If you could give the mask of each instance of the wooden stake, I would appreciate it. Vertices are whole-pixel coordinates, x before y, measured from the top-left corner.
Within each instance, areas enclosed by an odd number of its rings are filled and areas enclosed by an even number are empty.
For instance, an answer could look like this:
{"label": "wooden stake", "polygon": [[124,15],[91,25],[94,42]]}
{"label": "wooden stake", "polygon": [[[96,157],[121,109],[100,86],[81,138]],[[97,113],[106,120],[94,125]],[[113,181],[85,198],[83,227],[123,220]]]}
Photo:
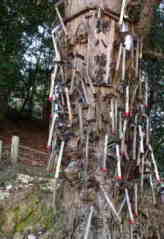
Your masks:
{"label": "wooden stake", "polygon": [[53,73],[51,75],[51,83],[49,97],[49,101],[52,101],[53,99],[53,94],[55,82],[56,77],[57,73],[58,67],[59,66],[55,65]]}
{"label": "wooden stake", "polygon": [[51,166],[52,162],[54,159],[55,150],[54,149],[56,147],[57,139],[56,133],[54,139],[52,143],[52,149],[54,150],[51,151],[49,161],[48,162],[47,171],[50,171]]}
{"label": "wooden stake", "polygon": [[114,109],[115,123],[115,131],[117,129],[118,119],[118,102],[116,98],[115,100]]}
{"label": "wooden stake", "polygon": [[71,82],[70,90],[70,94],[71,96],[74,90],[75,78],[75,72],[77,71],[73,70],[73,73],[71,74],[73,74]]}
{"label": "wooden stake", "polygon": [[126,134],[127,124],[127,119],[125,119],[123,123],[123,136],[124,138]]}
{"label": "wooden stake", "polygon": [[147,117],[146,122],[146,145],[149,145],[150,139],[150,122],[149,117]]}
{"label": "wooden stake", "polygon": [[103,168],[102,168],[105,172],[107,170],[106,165],[107,156],[108,150],[108,141],[109,137],[106,133],[105,137],[104,148],[104,153],[103,164]]}
{"label": "wooden stake", "polygon": [[149,146],[150,136],[150,122],[149,117],[145,112],[143,115],[146,119],[146,145]]}
{"label": "wooden stake", "polygon": [[127,0],[123,0],[122,3],[120,16],[119,23],[120,27],[122,25],[125,12],[126,4],[127,4]]}
{"label": "wooden stake", "polygon": [[124,82],[125,81],[126,69],[126,50],[123,46],[123,53],[122,66],[122,81]]}
{"label": "wooden stake", "polygon": [[111,22],[111,26],[110,30],[111,28],[110,35],[110,40],[108,44],[107,53],[107,59],[106,68],[106,72],[105,79],[104,80],[107,85],[109,83],[109,79],[111,76],[111,66],[112,58],[113,48],[115,37],[115,20],[112,20]]}
{"label": "wooden stake", "polygon": [[65,82],[65,77],[66,77],[62,66],[60,65],[59,69],[60,68],[59,70],[61,71],[59,71],[61,79],[60,77],[60,80],[64,82]]}
{"label": "wooden stake", "polygon": [[138,126],[139,130],[140,142],[140,153],[144,153],[144,145],[143,141],[144,137],[144,134],[142,130],[142,126],[140,125]]}
{"label": "wooden stake", "polygon": [[131,66],[134,70],[135,66],[135,61],[134,48],[134,43],[131,51],[131,60],[132,58],[131,62]]}
{"label": "wooden stake", "polygon": [[89,73],[87,74],[90,87],[92,95],[93,100],[94,98],[94,96],[96,93],[92,80],[90,76],[89,77]]}
{"label": "wooden stake", "polygon": [[94,99],[93,94],[94,96],[96,92],[91,78],[89,74],[89,56],[90,48],[89,47],[90,41],[88,37],[87,51],[87,61],[86,72],[88,81],[91,89],[92,96]]}
{"label": "wooden stake", "polygon": [[157,232],[157,239],[161,239],[160,233],[158,229]]}
{"label": "wooden stake", "polygon": [[[51,104],[51,112],[49,116],[50,121],[51,120],[53,116],[54,112],[55,105],[55,101],[52,101]],[[50,130],[50,126],[49,124],[49,128]]]}
{"label": "wooden stake", "polygon": [[127,123],[127,119],[125,119],[123,123],[123,134],[121,142],[121,153],[124,153],[125,151],[125,139],[126,133]]}
{"label": "wooden stake", "polygon": [[102,15],[101,11],[101,7],[99,7],[98,10],[97,18],[100,19],[101,19],[101,15]]}
{"label": "wooden stake", "polygon": [[70,91],[70,95],[73,93],[75,80],[76,73],[77,67],[77,59],[74,60],[74,65],[72,75],[71,82]]}
{"label": "wooden stake", "polygon": [[106,200],[109,206],[116,217],[116,218],[119,222],[120,223],[121,223],[121,219],[116,210],[112,202],[105,191],[102,185],[101,184],[101,189],[104,194]]}
{"label": "wooden stake", "polygon": [[112,128],[112,132],[114,135],[115,131],[115,121],[114,108],[114,100],[112,97],[111,102],[111,114]]}
{"label": "wooden stake", "polygon": [[154,166],[155,175],[158,182],[160,182],[160,178],[157,165],[155,159],[154,154],[152,148],[152,147],[149,143],[149,149],[151,153],[151,156],[152,162]]}
{"label": "wooden stake", "polygon": [[135,215],[138,216],[138,185],[136,182],[134,185],[134,205],[135,211]]}
{"label": "wooden stake", "polygon": [[122,114],[123,113],[119,112],[119,136],[121,140],[123,136],[122,122]]}
{"label": "wooden stake", "polygon": [[139,87],[139,84],[137,84],[134,89],[133,92],[130,103],[131,107],[132,108],[136,99],[137,92]]}
{"label": "wooden stake", "polygon": [[120,45],[117,59],[116,66],[116,71],[119,71],[121,59],[122,54],[123,50],[123,47],[121,42]]}
{"label": "wooden stake", "polygon": [[[112,239],[116,239],[116,234],[115,227],[112,231]],[[114,227],[114,226],[113,225],[113,227]]]}
{"label": "wooden stake", "polygon": [[[54,84],[56,77],[58,69],[58,65],[56,64],[55,64],[53,73],[51,75],[51,84],[49,96],[49,100],[51,101],[53,100],[53,96]],[[59,52],[58,50],[56,38],[54,36],[54,29],[52,32],[52,38],[55,51],[55,61],[61,61],[61,57]]]}
{"label": "wooden stake", "polygon": [[63,155],[64,147],[65,143],[66,142],[62,141],[60,150],[58,159],[56,169],[54,180],[54,185],[53,200],[53,206],[55,210],[55,204],[56,194],[57,184],[57,180],[59,177],[59,173],[61,165],[61,163]]}
{"label": "wooden stake", "polygon": [[137,40],[137,44],[136,53],[136,65],[135,69],[136,79],[138,77],[139,73],[139,50],[140,52],[139,47],[139,40]]}
{"label": "wooden stake", "polygon": [[128,117],[130,112],[129,107],[129,86],[127,86],[126,89],[126,93],[125,106],[125,116]]}
{"label": "wooden stake", "polygon": [[55,56],[54,60],[57,61],[61,61],[61,56],[57,46],[57,39],[54,35],[54,34],[56,30],[56,27],[55,30],[53,28],[52,35],[52,39],[55,52]]}
{"label": "wooden stake", "polygon": [[133,229],[134,225],[130,225],[130,239],[133,239],[133,233],[134,227]]}
{"label": "wooden stake", "polygon": [[148,83],[146,79],[145,84],[145,107],[148,107]]}
{"label": "wooden stake", "polygon": [[129,197],[128,189],[126,187],[125,192],[126,200],[128,208],[130,219],[130,224],[134,224],[135,223],[134,218],[132,211],[132,208]]}
{"label": "wooden stake", "polygon": [[[85,155],[87,161],[88,161],[89,153],[89,144],[90,132],[87,132],[86,142],[86,146]],[[88,166],[88,163],[87,164]]]}
{"label": "wooden stake", "polygon": [[85,187],[85,191],[87,191],[87,187],[88,173],[87,175],[88,171],[88,165],[89,161],[88,163],[89,157],[89,144],[90,132],[87,132],[86,141],[85,155],[85,159],[84,172],[85,182],[84,187],[85,185],[84,189]]}
{"label": "wooden stake", "polygon": [[56,3],[55,4],[56,8],[57,7],[65,2],[65,0],[60,0]]}
{"label": "wooden stake", "polygon": [[63,30],[66,36],[67,35],[68,35],[67,29],[66,28],[62,17],[57,6],[56,5],[55,9],[58,17],[62,26]]}
{"label": "wooden stake", "polygon": [[127,161],[128,159],[129,161],[129,157],[127,149],[127,143],[126,145],[124,141],[124,155]]}
{"label": "wooden stake", "polygon": [[89,234],[90,230],[91,222],[94,210],[94,207],[92,206],[91,205],[90,212],[88,219],[86,228],[85,232],[84,239],[88,239]]}
{"label": "wooden stake", "polygon": [[139,58],[142,59],[143,57],[143,38],[141,38],[139,44],[140,42],[139,47],[140,45],[140,51]]}
{"label": "wooden stake", "polygon": [[140,159],[141,154],[139,150],[138,149],[137,160],[137,166],[139,166],[141,161],[141,157]]}
{"label": "wooden stake", "polygon": [[145,158],[143,154],[141,157],[141,179],[140,183],[141,189],[141,193],[143,193],[143,189],[144,179],[144,168]]}
{"label": "wooden stake", "polygon": [[72,121],[73,117],[72,116],[72,112],[70,100],[68,88],[66,86],[65,91],[66,98],[68,111],[69,116],[69,120],[72,126]]}
{"label": "wooden stake", "polygon": [[79,121],[80,131],[81,141],[84,137],[84,135],[83,124],[82,111],[81,105],[79,103],[78,111]]}
{"label": "wooden stake", "polygon": [[120,215],[123,208],[126,202],[126,198],[125,196],[122,202],[118,211],[118,215]]}
{"label": "wooden stake", "polygon": [[53,113],[51,125],[49,135],[47,147],[50,148],[51,146],[52,139],[53,133],[54,128],[57,117],[57,114],[55,113]]}
{"label": "wooden stake", "polygon": [[[133,142],[133,160],[137,159],[136,158],[136,144],[137,140],[136,142],[137,138],[137,121],[135,120],[136,121],[135,124],[134,129]],[[138,118],[137,116],[136,118]]]}
{"label": "wooden stake", "polygon": [[121,168],[121,163],[120,150],[119,145],[116,145],[116,149],[117,163],[117,173],[118,175],[117,177],[120,181],[122,179]]}
{"label": "wooden stake", "polygon": [[47,170],[48,172],[52,171],[53,163],[54,157],[52,152],[51,152],[48,163]]}
{"label": "wooden stake", "polygon": [[14,165],[18,162],[19,148],[20,138],[17,136],[12,136],[11,151],[11,155],[10,156],[12,161],[12,165],[13,163]]}
{"label": "wooden stake", "polygon": [[150,184],[152,192],[152,196],[153,204],[156,205],[156,200],[154,188],[152,177],[152,175],[149,175]]}
{"label": "wooden stake", "polygon": [[83,81],[80,76],[80,79],[82,87],[84,94],[85,99],[88,105],[90,103],[88,97],[88,95],[87,90]]}
{"label": "wooden stake", "polygon": [[57,83],[56,86],[54,88],[53,97],[53,101],[54,101],[59,98],[60,95],[59,90],[60,87]]}

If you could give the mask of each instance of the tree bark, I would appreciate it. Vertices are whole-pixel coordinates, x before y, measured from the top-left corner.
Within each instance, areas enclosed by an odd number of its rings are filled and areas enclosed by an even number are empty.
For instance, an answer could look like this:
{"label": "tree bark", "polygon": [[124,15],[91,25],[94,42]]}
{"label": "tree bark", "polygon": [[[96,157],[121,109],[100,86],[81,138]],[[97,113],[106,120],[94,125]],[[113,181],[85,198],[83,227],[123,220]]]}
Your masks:
{"label": "tree bark", "polygon": [[122,0],[114,0],[116,1],[108,0],[93,0],[79,1],[81,0],[74,2],[76,1],[69,0],[66,5],[65,16],[71,16],[80,11],[86,8],[99,8],[99,7],[103,9],[110,9],[117,13],[120,13],[121,6],[122,2]]}
{"label": "tree bark", "polygon": [[[70,64],[72,68],[65,64],[60,67],[56,81],[56,85],[62,86],[63,91],[56,97],[60,110],[54,110],[56,102],[52,101],[52,114],[58,114],[58,119],[54,128],[53,140],[58,142],[52,150],[51,154],[54,156],[54,150],[58,154],[60,150],[59,146],[62,141],[65,141],[63,162],[64,178],[62,182],[63,194],[62,199],[57,199],[57,207],[62,207],[64,210],[63,229],[64,238],[71,239],[78,239],[82,238],[86,239],[127,238],[132,238],[132,228],[128,223],[129,217],[129,213],[127,209],[123,210],[121,215],[118,215],[119,208],[124,198],[126,190],[125,189],[129,190],[129,196],[134,210],[134,182],[139,175],[139,169],[142,163],[142,155],[145,151],[141,153],[139,149],[141,142],[136,139],[135,150],[139,151],[138,156],[133,147],[135,133],[139,138],[139,133],[135,126],[137,118],[137,125],[141,123],[143,117],[146,113],[145,96],[146,83],[142,79],[139,65],[142,55],[142,42],[139,36],[134,31],[134,24],[129,21],[127,32],[122,32],[118,23],[122,1],[96,0],[92,1],[68,0],[65,6],[65,15],[68,20],[72,15],[77,15],[74,19],[66,21],[66,28],[68,35],[63,37],[60,35],[58,42],[62,61]],[[136,37],[130,50],[126,48],[126,38],[129,34]],[[65,88],[68,88],[69,98],[65,93]],[[110,10],[116,13],[116,17],[113,16]],[[143,131],[147,130],[144,122]],[[94,208],[93,214],[90,214],[93,206]],[[60,95],[64,98],[62,104]],[[119,62],[119,53],[121,53],[121,57]],[[76,14],[85,10],[82,14]],[[144,150],[146,150],[146,144],[144,144]],[[133,218],[129,218],[132,224]],[[112,201],[114,208],[110,205]],[[146,142],[149,144],[149,137]],[[68,101],[70,99],[70,109]]]}

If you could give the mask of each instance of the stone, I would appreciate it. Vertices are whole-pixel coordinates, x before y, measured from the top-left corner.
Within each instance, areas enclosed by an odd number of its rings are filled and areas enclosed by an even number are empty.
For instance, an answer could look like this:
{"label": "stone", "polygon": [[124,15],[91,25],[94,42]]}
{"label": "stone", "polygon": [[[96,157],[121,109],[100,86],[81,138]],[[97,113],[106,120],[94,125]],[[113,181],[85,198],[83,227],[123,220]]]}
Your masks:
{"label": "stone", "polygon": [[8,211],[5,216],[5,222],[2,226],[2,229],[3,233],[10,233],[14,232],[16,224],[16,216],[15,212],[11,211]]}
{"label": "stone", "polygon": [[10,193],[6,191],[1,191],[0,189],[0,200],[3,200],[9,197]]}
{"label": "stone", "polygon": [[44,234],[39,237],[39,239],[49,239],[50,237],[50,233],[48,232]]}
{"label": "stone", "polygon": [[27,238],[28,239],[37,239],[37,237],[33,234],[29,234]]}
{"label": "stone", "polygon": [[[9,176],[9,180],[4,183],[1,179],[1,174],[0,177],[0,235],[0,239],[39,239],[43,236],[48,239],[53,238],[49,233],[47,233],[50,229],[54,227],[54,213],[52,209],[52,200],[51,202],[52,193],[49,193],[50,189],[53,185],[53,179],[45,178],[40,177],[39,179],[28,175],[18,173],[13,177],[12,175],[12,180]],[[8,170],[7,173],[5,171],[3,174],[7,178],[11,171]],[[42,189],[42,186],[45,186],[49,191],[45,193]],[[6,185],[8,190],[6,190]],[[25,187],[28,186],[28,188]]]}
{"label": "stone", "polygon": [[13,239],[24,239],[24,235],[19,232],[16,232],[14,235]]}

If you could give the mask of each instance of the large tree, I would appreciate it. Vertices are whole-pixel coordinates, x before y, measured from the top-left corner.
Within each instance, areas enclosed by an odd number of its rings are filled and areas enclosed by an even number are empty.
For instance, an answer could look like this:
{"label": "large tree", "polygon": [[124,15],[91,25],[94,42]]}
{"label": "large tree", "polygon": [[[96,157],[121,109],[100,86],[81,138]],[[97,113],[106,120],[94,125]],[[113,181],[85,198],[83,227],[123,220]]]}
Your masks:
{"label": "large tree", "polygon": [[[85,1],[69,0],[64,2],[65,20],[60,22],[53,32],[53,38],[56,56],[54,69],[51,82],[50,99],[52,103],[52,116],[48,146],[51,150],[50,163],[55,159],[56,164],[54,201],[56,208],[64,210],[64,217],[61,223],[63,225],[61,234],[58,238],[120,238],[132,238],[137,229],[135,222],[142,200],[144,174],[147,173],[150,183],[153,175],[159,181],[159,177],[151,145],[149,122],[148,97],[150,93],[147,80],[142,67],[142,58],[150,44],[149,36],[155,8],[160,1],[150,0],[141,1],[103,0],[91,0]],[[62,159],[63,177],[60,183],[60,194],[56,195],[58,171]],[[144,238],[146,231],[141,226],[137,236]],[[125,208],[118,210],[125,202]],[[141,224],[140,217],[136,220]],[[122,6],[126,2],[125,8]],[[129,222],[131,226],[129,231]]]}
{"label": "large tree", "polygon": [[52,50],[51,52],[52,45],[51,38],[49,31],[51,25],[54,18],[52,8],[53,4],[46,1],[44,1],[39,7],[36,1],[23,1],[1,0],[0,19],[0,73],[0,96],[1,106],[0,119],[4,116],[8,108],[8,104],[13,106],[16,99],[23,102],[22,110],[28,107],[32,110],[31,105],[38,102],[43,104],[45,95],[47,95],[48,83],[47,77],[48,79],[52,66]]}

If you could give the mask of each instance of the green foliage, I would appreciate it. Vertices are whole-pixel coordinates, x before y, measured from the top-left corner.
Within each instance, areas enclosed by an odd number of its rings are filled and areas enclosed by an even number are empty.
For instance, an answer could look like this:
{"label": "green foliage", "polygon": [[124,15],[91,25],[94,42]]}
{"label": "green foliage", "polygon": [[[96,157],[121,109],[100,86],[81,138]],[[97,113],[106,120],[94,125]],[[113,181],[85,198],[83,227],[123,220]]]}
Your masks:
{"label": "green foliage", "polygon": [[[164,154],[164,59],[161,59],[153,58],[151,59],[147,59],[144,63],[144,69],[147,75],[149,81],[150,89],[149,105],[151,110],[150,114],[151,118],[152,134],[152,138],[155,154],[157,159],[160,166],[160,171],[164,170],[164,160],[163,162]],[[152,49],[157,52],[160,52],[160,54],[164,54],[164,11],[161,9],[157,9],[156,12],[156,16],[155,21],[152,27],[151,37],[150,35]]]}
{"label": "green foliage", "polygon": [[159,51],[164,53],[164,46],[163,48],[164,44],[164,8],[161,7],[161,8],[156,9],[155,14],[155,20],[152,26],[151,37],[150,35],[151,46],[155,51],[159,50]]}
{"label": "green foliage", "polygon": [[30,228],[33,232],[37,231],[38,226],[47,230],[54,227],[54,222],[53,220],[54,216],[52,208],[48,207],[40,194],[40,192],[36,191],[34,192],[33,192],[21,201],[19,203],[17,206],[13,205],[13,207],[10,207],[6,209],[5,206],[2,211],[1,209],[0,230],[0,234],[1,232],[7,235],[11,235],[11,236],[16,232],[25,232]]}
{"label": "green foliage", "polygon": [[[36,98],[39,103],[43,103],[43,99],[47,94],[47,90],[49,85],[47,80],[52,67],[52,59],[53,55],[51,38],[49,32],[54,19],[54,13],[53,4],[43,0],[41,4],[39,4],[35,1],[27,0],[19,0],[15,1],[11,0],[1,0],[0,17],[0,73],[0,86],[1,92],[3,92],[6,99],[13,105],[12,99],[18,97],[22,103],[22,111],[26,108],[33,108],[32,104]],[[37,90],[39,85],[43,92]],[[42,97],[39,97],[40,93]]]}

